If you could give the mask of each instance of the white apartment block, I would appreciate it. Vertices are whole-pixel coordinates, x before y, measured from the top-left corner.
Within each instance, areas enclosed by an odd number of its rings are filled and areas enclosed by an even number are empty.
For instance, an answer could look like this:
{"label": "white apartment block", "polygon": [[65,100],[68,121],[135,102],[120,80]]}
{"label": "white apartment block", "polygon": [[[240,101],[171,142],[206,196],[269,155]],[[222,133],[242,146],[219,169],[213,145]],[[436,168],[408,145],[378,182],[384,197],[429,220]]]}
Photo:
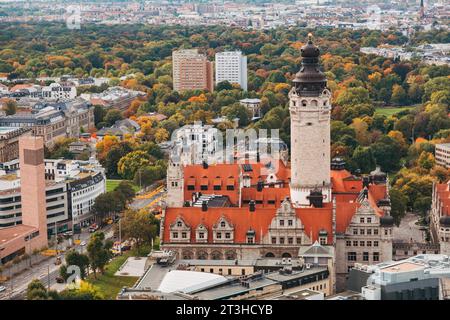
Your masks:
{"label": "white apartment block", "polygon": [[247,91],[247,57],[243,55],[240,51],[235,51],[231,52],[226,52],[216,53],[215,58],[215,80],[217,84],[223,81],[228,81],[231,83],[239,84],[241,88],[245,91]]}
{"label": "white apartment block", "polygon": [[46,99],[55,100],[69,100],[75,99],[77,95],[77,91],[75,86],[73,84],[65,83],[53,83],[48,86],[44,87],[42,87],[42,98]]}
{"label": "white apartment block", "polygon": [[445,143],[443,144],[436,144],[435,149],[435,156],[436,164],[442,166],[446,168],[450,168],[450,143]]}

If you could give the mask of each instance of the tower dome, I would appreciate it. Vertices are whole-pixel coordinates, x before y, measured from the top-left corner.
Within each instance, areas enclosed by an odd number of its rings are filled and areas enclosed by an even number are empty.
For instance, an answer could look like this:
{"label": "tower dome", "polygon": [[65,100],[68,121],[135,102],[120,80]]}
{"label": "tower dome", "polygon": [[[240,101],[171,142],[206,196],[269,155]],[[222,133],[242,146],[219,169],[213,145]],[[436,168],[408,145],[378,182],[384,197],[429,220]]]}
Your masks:
{"label": "tower dome", "polygon": [[296,75],[293,81],[297,94],[305,96],[314,96],[319,95],[326,86],[326,76],[320,71],[319,66],[319,61],[320,51],[318,47],[314,45],[311,34],[309,34],[308,43],[301,48],[302,63],[300,71]]}

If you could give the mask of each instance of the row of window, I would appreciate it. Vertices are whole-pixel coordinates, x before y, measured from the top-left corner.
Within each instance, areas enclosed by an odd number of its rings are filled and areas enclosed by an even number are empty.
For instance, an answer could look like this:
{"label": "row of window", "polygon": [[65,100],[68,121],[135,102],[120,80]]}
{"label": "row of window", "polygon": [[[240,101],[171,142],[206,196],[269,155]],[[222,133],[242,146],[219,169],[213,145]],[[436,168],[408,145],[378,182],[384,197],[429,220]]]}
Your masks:
{"label": "row of window", "polygon": [[[234,185],[227,185],[226,188],[226,190],[231,191],[235,190],[235,189]],[[220,191],[218,190],[222,190],[222,186],[220,185],[214,185],[213,188],[213,190]],[[200,188],[202,191],[206,191],[209,189],[208,186],[209,185],[201,185]],[[195,190],[195,185],[188,185],[186,189],[192,191]],[[178,186],[173,184],[175,183],[172,183],[172,186]]]}
{"label": "row of window", "polygon": [[[354,228],[353,231],[353,235],[377,235],[379,234],[379,230],[377,229],[373,229],[369,228],[365,229],[362,228],[358,230],[359,229]],[[385,231],[385,235],[387,235],[387,234]],[[386,231],[388,230],[384,230]]]}
{"label": "row of window", "polygon": [[348,241],[350,240],[346,241],[346,246],[348,247],[352,246],[357,247],[358,245],[361,247],[367,246],[370,247],[372,246],[372,243],[374,247],[378,247],[379,245],[379,241],[371,241]]}
{"label": "row of window", "polygon": [[[350,261],[357,261],[357,253],[355,252],[348,252],[347,256],[347,260]],[[375,262],[378,262],[380,257],[379,252],[373,252],[372,256],[372,260]],[[362,261],[369,261],[369,252],[363,252],[362,257]]]}

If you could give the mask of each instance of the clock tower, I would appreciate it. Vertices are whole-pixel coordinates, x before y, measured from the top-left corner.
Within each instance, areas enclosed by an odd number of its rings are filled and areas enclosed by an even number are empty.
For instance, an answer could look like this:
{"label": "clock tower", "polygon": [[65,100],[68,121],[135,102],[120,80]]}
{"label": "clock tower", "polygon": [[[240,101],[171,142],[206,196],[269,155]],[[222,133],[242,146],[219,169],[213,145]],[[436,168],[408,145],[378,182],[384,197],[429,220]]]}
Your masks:
{"label": "clock tower", "polygon": [[330,154],[330,131],[331,93],[327,86],[326,76],[319,70],[319,59],[320,51],[313,43],[311,33],[307,43],[301,49],[302,62],[300,70],[293,81],[293,86],[289,94],[290,103],[289,107],[291,126],[291,181],[290,190],[293,207],[301,207],[310,206],[310,196],[312,191],[315,198],[321,194],[323,200],[315,203],[331,202]]}

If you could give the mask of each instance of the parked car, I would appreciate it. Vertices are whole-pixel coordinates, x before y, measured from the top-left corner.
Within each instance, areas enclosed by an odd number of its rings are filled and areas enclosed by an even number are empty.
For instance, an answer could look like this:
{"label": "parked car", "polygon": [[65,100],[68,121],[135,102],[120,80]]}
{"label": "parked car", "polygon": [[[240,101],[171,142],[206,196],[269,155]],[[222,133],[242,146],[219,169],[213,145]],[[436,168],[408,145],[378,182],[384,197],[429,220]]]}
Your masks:
{"label": "parked car", "polygon": [[82,241],[80,244],[80,246],[85,246],[86,245],[86,241]]}
{"label": "parked car", "polygon": [[56,282],[59,283],[64,283],[65,282],[64,278],[60,277],[62,276],[57,276],[59,277],[56,277]]}

